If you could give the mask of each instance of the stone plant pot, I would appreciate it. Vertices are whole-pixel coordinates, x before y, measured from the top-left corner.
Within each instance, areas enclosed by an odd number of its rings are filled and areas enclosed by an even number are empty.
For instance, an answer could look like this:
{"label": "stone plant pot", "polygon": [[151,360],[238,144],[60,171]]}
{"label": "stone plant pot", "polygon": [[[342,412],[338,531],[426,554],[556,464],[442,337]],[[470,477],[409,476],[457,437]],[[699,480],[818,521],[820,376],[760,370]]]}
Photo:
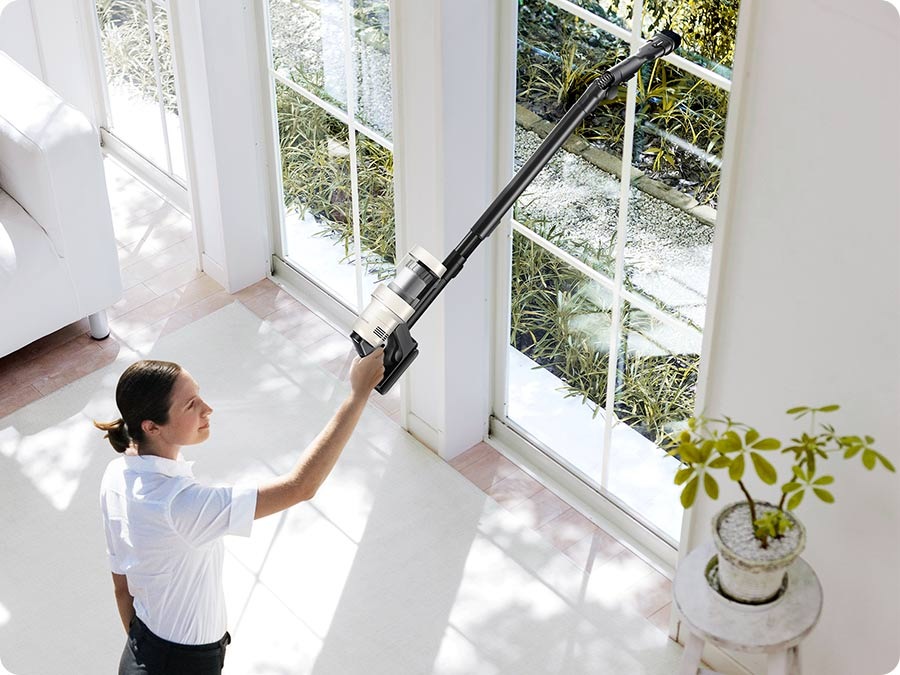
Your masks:
{"label": "stone plant pot", "polygon": [[[745,604],[756,605],[775,600],[780,594],[787,570],[805,548],[806,534],[803,524],[790,513],[785,513],[794,525],[781,538],[770,540],[768,548],[763,548],[753,535],[749,506],[746,501],[731,504],[722,509],[714,518],[712,524],[714,542],[718,553],[718,581],[720,589],[728,598]],[[755,502],[757,517],[778,507],[766,502]]]}

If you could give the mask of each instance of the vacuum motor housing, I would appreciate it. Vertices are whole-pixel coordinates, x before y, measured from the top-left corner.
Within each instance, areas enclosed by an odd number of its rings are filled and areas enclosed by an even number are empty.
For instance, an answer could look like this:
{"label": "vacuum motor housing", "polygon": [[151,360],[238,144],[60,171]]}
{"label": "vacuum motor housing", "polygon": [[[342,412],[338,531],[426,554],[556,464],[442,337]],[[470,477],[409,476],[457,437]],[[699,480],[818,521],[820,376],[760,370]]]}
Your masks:
{"label": "vacuum motor housing", "polygon": [[446,269],[442,263],[422,247],[416,245],[403,259],[397,269],[395,278],[388,283],[379,284],[373,292],[371,301],[353,325],[353,331],[373,348],[384,344],[400,323],[406,322],[431,286],[446,273]]}

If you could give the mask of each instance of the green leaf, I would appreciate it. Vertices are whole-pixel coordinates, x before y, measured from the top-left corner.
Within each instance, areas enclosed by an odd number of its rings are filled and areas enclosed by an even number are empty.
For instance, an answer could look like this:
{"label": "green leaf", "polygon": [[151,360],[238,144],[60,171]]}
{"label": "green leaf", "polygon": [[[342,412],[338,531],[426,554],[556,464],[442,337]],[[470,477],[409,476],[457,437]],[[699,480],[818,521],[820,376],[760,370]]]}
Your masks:
{"label": "green leaf", "polygon": [[804,490],[800,490],[793,495],[790,499],[787,504],[787,510],[791,511],[795,510],[802,500],[805,492]]}
{"label": "green leaf", "polygon": [[876,453],[870,449],[866,449],[863,453],[862,458],[863,463],[865,467],[869,470],[875,469],[874,468],[876,460]]}
{"label": "green leaf", "polygon": [[815,409],[820,412],[832,412],[837,410],[841,407],[836,404],[827,405],[822,407]]}
{"label": "green leaf", "polygon": [[791,415],[799,413],[808,411],[810,408],[803,406],[798,407],[794,407],[787,410],[785,413]]}
{"label": "green leaf", "polygon": [[704,473],[704,487],[707,494],[711,499],[715,500],[718,498],[719,490],[718,485],[714,478],[708,473]]}
{"label": "green leaf", "polygon": [[716,447],[719,451],[724,453],[733,452],[741,449],[741,441],[736,432],[729,430],[719,438],[716,443]]}
{"label": "green leaf", "polygon": [[674,481],[675,485],[680,485],[686,481],[694,472],[694,469],[691,467],[687,467],[678,471],[675,476]]}
{"label": "green leaf", "polygon": [[777,449],[781,447],[781,442],[774,438],[766,438],[759,441],[752,445],[753,449],[764,450],[773,450]]}
{"label": "green leaf", "polygon": [[760,434],[756,429],[751,428],[747,432],[745,437],[745,441],[746,445],[750,445],[759,438]]}
{"label": "green leaf", "polygon": [[834,476],[827,475],[819,478],[812,483],[812,485],[826,485],[834,483]]}
{"label": "green leaf", "polygon": [[733,460],[725,456],[719,456],[711,461],[707,466],[713,469],[719,469],[723,468],[728,467],[732,464]]}
{"label": "green leaf", "polygon": [[696,464],[699,460],[699,451],[693,443],[683,443],[676,448],[683,461],[690,464]]}
{"label": "green leaf", "polygon": [[731,463],[729,467],[729,476],[731,480],[738,481],[742,479],[745,468],[745,462],[744,455],[737,455]]}
{"label": "green leaf", "polygon": [[690,508],[694,502],[696,497],[699,481],[698,476],[694,476],[687,484],[681,494],[680,499],[683,507],[686,509]]}
{"label": "green leaf", "polygon": [[861,449],[862,451],[862,445],[850,445],[844,454],[844,459],[849,459],[858,454]]}
{"label": "green leaf", "polygon": [[835,501],[834,497],[830,492],[823,489],[813,488],[815,494],[823,501],[827,503],[832,503]]}
{"label": "green leaf", "polygon": [[792,471],[796,477],[800,479],[801,481],[808,482],[808,479],[806,474],[803,470],[799,465],[795,465],[792,467]]}
{"label": "green leaf", "polygon": [[892,472],[897,472],[894,466],[886,457],[881,454],[876,452],[876,455],[880,462],[884,465],[886,469]]}
{"label": "green leaf", "polygon": [[797,482],[790,482],[782,485],[782,492],[786,494],[794,491],[802,487],[802,484]]}
{"label": "green leaf", "polygon": [[758,475],[763,482],[769,485],[776,483],[777,475],[773,465],[761,455],[755,452],[751,452],[751,459]]}
{"label": "green leaf", "polygon": [[873,437],[866,435],[865,438],[866,443],[870,445],[875,442],[875,441],[874,437]]}

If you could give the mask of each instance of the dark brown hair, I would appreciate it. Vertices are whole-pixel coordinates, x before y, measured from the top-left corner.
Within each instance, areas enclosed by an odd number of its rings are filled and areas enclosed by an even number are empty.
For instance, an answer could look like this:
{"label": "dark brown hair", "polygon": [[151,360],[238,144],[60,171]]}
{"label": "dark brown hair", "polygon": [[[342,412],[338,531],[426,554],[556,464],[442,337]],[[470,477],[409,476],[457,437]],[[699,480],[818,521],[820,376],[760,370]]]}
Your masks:
{"label": "dark brown hair", "polygon": [[125,452],[132,442],[137,446],[145,439],[141,424],[145,419],[161,425],[167,423],[173,388],[176,380],[182,369],[178,364],[166,361],[142,360],[131,365],[122,374],[116,387],[116,404],[122,416],[117,420],[107,423],[94,422],[95,427],[107,432],[104,437],[108,439],[115,450],[120,453]]}

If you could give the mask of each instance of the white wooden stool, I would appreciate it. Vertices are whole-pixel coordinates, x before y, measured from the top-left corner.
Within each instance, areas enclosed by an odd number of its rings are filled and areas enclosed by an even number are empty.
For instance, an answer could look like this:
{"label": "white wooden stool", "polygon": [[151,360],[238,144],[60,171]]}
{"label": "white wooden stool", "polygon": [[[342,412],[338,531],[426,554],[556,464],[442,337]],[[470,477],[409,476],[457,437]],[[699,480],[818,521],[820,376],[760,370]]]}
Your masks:
{"label": "white wooden stool", "polygon": [[728,600],[710,587],[706,579],[706,567],[716,554],[713,543],[709,542],[692,551],[679,564],[674,583],[674,599],[687,633],[683,658],[679,675],[697,675],[705,641],[724,649],[745,652],[767,653],[768,675],[801,675],[799,644],[818,622],[822,607],[822,591],[820,583],[812,568],[801,558],[797,558],[789,569],[787,587],[783,595],[771,604],[760,606],[748,606]]}

